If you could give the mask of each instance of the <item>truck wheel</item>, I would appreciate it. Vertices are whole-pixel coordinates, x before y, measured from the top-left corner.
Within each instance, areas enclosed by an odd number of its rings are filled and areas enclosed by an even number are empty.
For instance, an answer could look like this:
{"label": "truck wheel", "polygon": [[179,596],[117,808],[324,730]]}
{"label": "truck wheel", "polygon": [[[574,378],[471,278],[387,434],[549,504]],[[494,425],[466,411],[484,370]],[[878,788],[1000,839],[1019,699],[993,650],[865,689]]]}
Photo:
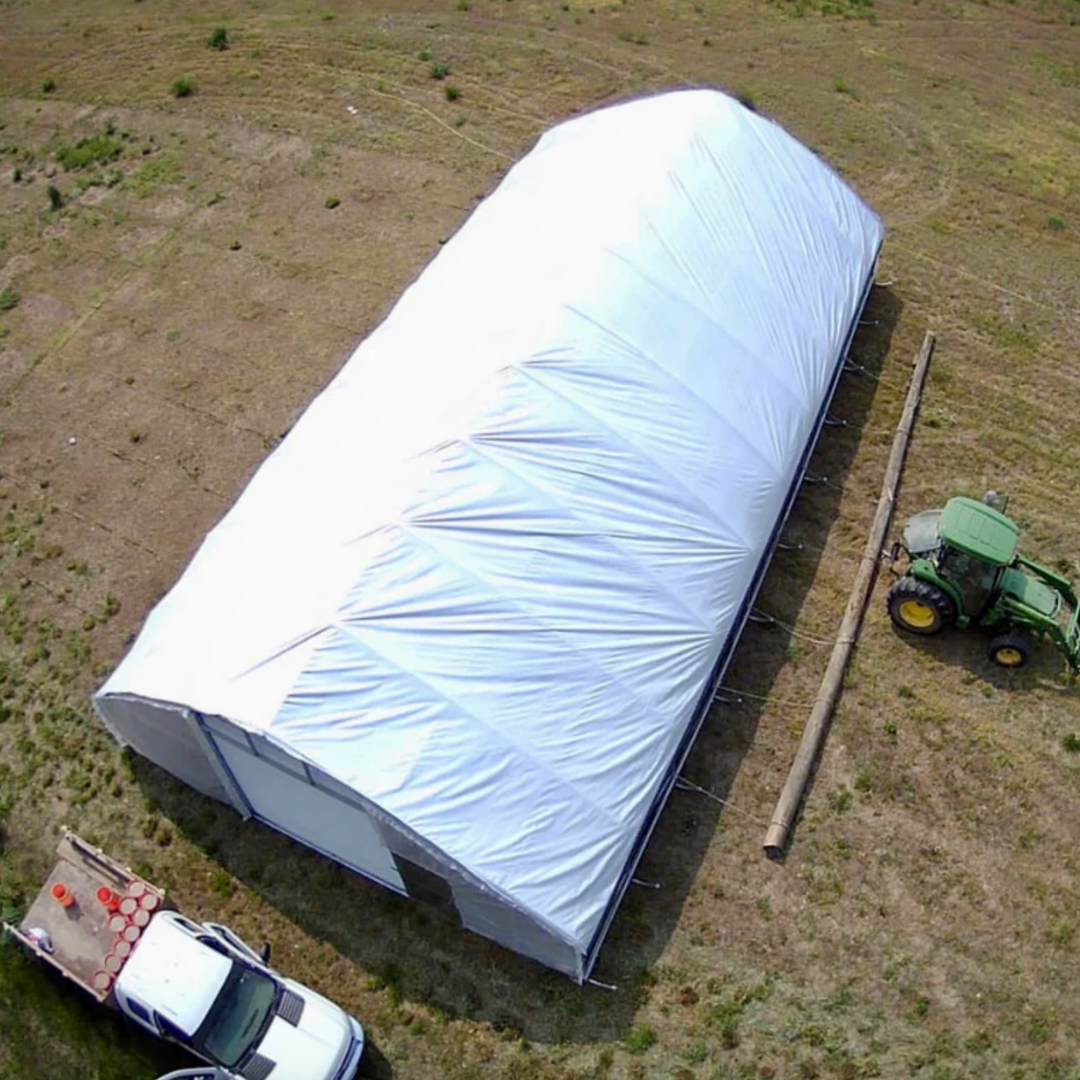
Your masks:
{"label": "truck wheel", "polygon": [[990,643],[989,656],[992,661],[1000,666],[1007,668],[1019,668],[1026,664],[1030,657],[1032,645],[1030,640],[1025,634],[1015,631],[1007,631],[995,636]]}
{"label": "truck wheel", "polygon": [[955,604],[950,596],[938,586],[906,575],[889,588],[886,601],[889,614],[893,622],[898,628],[907,632],[922,635],[932,635],[953,624],[956,616]]}

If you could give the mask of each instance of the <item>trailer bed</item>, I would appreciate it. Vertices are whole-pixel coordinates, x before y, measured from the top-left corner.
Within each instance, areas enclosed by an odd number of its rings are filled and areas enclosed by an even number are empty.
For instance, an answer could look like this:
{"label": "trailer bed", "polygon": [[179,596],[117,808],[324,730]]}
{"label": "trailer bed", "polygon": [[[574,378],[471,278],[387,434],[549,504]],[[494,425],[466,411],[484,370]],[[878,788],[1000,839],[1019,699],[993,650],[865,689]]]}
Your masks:
{"label": "trailer bed", "polygon": [[[111,989],[99,990],[93,984],[93,977],[102,967],[116,940],[116,935],[109,927],[111,912],[97,900],[97,890],[103,884],[122,896],[133,882],[138,882],[158,898],[158,910],[167,906],[165,893],[66,829],[58,847],[58,861],[18,927],[4,924],[4,929],[37,955],[98,1000],[104,1002],[110,997]],[[52,895],[53,886],[59,883],[67,887],[75,898],[71,907],[63,907]],[[39,946],[28,933],[33,929],[45,930],[51,940],[53,951],[49,952]]]}

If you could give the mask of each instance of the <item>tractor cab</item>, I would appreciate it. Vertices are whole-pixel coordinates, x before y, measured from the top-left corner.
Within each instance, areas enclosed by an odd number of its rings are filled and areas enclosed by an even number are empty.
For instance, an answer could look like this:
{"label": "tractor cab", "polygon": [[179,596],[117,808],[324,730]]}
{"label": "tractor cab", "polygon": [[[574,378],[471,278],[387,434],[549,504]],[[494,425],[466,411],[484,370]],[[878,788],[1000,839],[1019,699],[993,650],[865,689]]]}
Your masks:
{"label": "tractor cab", "polygon": [[1011,668],[1026,663],[1033,639],[1047,636],[1057,645],[1074,671],[1080,671],[1080,613],[1074,588],[1063,576],[1017,553],[1020,527],[992,504],[997,498],[991,492],[983,502],[965,497],[952,497],[943,509],[926,511],[908,520],[893,554],[894,561],[902,547],[910,559],[906,573],[890,588],[887,599],[889,615],[900,630],[927,636],[952,625],[962,629],[974,624],[1001,628],[990,646],[991,660]]}
{"label": "tractor cab", "polygon": [[[952,621],[962,628],[982,614],[990,605],[1001,580],[1003,569],[1015,559],[1019,535],[1016,524],[992,506],[966,497],[950,499],[945,508],[925,511],[909,519],[904,526],[901,546],[911,559],[917,576],[945,585],[953,604]],[[933,612],[908,604],[904,611],[909,629],[928,628],[934,624]]]}
{"label": "tractor cab", "polygon": [[959,592],[960,608],[957,614],[957,624],[962,626],[972,619],[978,619],[990,605],[1002,579],[1004,568],[1011,564],[1017,552],[1019,529],[1015,523],[993,507],[969,498],[959,497],[950,500],[941,514],[939,525],[940,545],[935,562],[938,574]]}

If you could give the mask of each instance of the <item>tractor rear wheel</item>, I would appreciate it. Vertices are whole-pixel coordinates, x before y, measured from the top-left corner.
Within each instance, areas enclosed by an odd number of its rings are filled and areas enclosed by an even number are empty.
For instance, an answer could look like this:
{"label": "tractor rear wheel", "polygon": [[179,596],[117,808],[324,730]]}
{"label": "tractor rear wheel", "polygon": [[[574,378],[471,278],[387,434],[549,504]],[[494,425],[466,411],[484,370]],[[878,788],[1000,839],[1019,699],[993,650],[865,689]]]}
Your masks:
{"label": "tractor rear wheel", "polygon": [[922,635],[932,635],[953,624],[956,616],[956,608],[952,599],[940,586],[906,575],[890,587],[887,596],[887,608],[892,621],[898,628],[907,632]]}
{"label": "tractor rear wheel", "polygon": [[989,656],[992,661],[1000,666],[1007,668],[1018,668],[1024,666],[1030,657],[1032,649],[1031,639],[1023,633],[1014,630],[1004,632],[997,635],[992,639],[989,649]]}

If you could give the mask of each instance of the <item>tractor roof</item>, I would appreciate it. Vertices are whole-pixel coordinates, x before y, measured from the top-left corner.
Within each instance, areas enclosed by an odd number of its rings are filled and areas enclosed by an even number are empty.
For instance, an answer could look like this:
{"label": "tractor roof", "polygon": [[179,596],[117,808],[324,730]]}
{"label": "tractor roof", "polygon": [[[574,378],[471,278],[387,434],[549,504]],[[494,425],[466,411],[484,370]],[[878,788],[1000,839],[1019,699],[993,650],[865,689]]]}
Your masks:
{"label": "tractor roof", "polygon": [[939,526],[939,535],[944,543],[979,559],[997,565],[1007,565],[1015,556],[1020,529],[1012,520],[986,504],[966,497],[956,497],[949,500],[942,514]]}

